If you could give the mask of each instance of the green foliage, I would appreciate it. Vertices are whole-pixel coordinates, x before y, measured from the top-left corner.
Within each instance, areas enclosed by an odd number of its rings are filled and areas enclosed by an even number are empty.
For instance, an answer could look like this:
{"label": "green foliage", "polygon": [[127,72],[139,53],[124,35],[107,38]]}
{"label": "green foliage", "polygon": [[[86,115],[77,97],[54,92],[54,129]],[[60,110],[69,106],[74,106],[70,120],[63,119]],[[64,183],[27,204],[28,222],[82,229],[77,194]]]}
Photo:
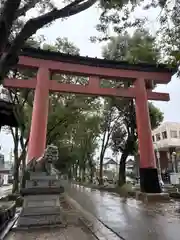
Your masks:
{"label": "green foliage", "polygon": [[123,61],[127,61],[133,63],[141,62],[152,63],[157,63],[160,53],[159,49],[155,45],[155,39],[149,33],[149,32],[143,29],[137,29],[132,36],[126,33],[124,35],[120,35],[116,37],[111,38],[111,41],[105,46],[103,50],[103,54],[104,58],[109,59]]}
{"label": "green foliage", "polygon": [[154,129],[158,127],[162,122],[164,118],[164,114],[160,111],[160,109],[156,107],[150,102],[149,105],[149,111],[151,123],[151,128]]}
{"label": "green foliage", "polygon": [[101,118],[97,116],[93,116],[81,115],[77,121],[77,122],[68,126],[70,131],[66,131],[66,133],[58,138],[57,141],[53,142],[55,144],[59,146],[60,156],[59,162],[57,164],[57,169],[64,173],[68,173],[73,165],[75,165],[75,167],[79,167],[82,170],[84,170],[91,165],[93,161],[92,162],[94,152],[97,146],[97,137],[100,131],[99,127]]}
{"label": "green foliage", "polygon": [[166,5],[165,5],[163,10],[160,15],[159,19],[159,23],[160,27],[157,32],[157,35],[156,33],[158,43],[161,49],[162,57],[162,62],[169,64],[170,67],[176,67],[178,64],[179,66],[180,56],[179,48],[180,46],[180,1],[178,0],[174,3],[173,7],[168,1]]}
{"label": "green foliage", "polygon": [[100,23],[96,26],[97,31],[100,33],[99,36],[92,36],[91,39],[92,42],[99,41],[105,41],[111,39],[112,35],[119,34],[117,35],[127,33],[128,30],[131,30],[131,33],[137,26],[137,28],[141,28],[146,20],[143,18],[134,18],[133,15],[134,12],[137,6],[138,7],[145,1],[140,1],[138,2],[133,0],[131,1],[119,1],[115,0],[113,1],[108,1],[108,4],[105,4],[105,7],[104,7],[99,19]]}
{"label": "green foliage", "polygon": [[[161,0],[143,1],[145,0],[135,1],[134,0],[128,1],[125,0],[119,1],[120,0],[104,1],[103,0],[99,2],[101,3],[102,12],[99,19],[99,24],[97,24],[96,28],[100,35],[96,36],[92,36],[91,39],[92,42],[100,41],[105,41],[109,40],[113,36],[117,34],[117,35],[121,35],[130,32],[132,33],[136,29],[144,28],[145,24],[148,22],[148,18],[140,15],[142,14],[137,15],[137,10],[138,12],[141,7],[141,10],[148,10],[153,8],[157,8],[161,10],[159,15],[162,15],[162,12],[164,12],[164,9],[172,7],[172,3],[169,1],[165,0]],[[167,15],[163,20],[163,21],[167,22]],[[175,4],[177,7],[177,0]],[[158,15],[157,22],[159,17]]]}
{"label": "green foliage", "polygon": [[58,52],[74,55],[79,55],[80,51],[72,42],[68,41],[68,39],[66,37],[62,38],[58,37],[60,38],[57,38],[55,44],[53,45],[51,45],[44,43],[42,48],[45,50],[57,51]]}

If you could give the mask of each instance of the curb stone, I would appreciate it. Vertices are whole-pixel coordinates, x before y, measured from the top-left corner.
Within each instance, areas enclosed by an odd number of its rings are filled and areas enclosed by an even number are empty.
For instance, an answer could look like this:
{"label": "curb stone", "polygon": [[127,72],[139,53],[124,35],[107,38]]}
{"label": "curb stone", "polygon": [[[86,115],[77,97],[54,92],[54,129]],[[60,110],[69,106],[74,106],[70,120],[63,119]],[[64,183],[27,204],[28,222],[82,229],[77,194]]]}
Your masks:
{"label": "curb stone", "polygon": [[123,239],[117,236],[117,235],[104,225],[95,217],[89,212],[84,209],[80,204],[73,199],[67,194],[65,192],[64,196],[69,203],[81,213],[81,215],[79,218],[82,222],[95,236],[98,240],[118,240]]}

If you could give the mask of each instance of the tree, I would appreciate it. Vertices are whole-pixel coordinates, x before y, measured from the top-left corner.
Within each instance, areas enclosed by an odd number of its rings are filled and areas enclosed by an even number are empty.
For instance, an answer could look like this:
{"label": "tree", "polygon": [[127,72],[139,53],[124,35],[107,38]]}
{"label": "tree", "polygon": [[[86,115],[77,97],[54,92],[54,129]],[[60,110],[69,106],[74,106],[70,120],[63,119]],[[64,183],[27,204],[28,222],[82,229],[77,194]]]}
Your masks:
{"label": "tree", "polygon": [[[125,183],[125,172],[126,160],[129,155],[134,155],[137,150],[137,138],[136,119],[134,101],[129,99],[113,98],[112,101],[112,106],[117,108],[120,121],[115,123],[116,125],[112,134],[112,139],[111,146],[114,153],[116,154],[120,151],[122,153],[120,161],[119,170],[119,175],[118,184],[121,185]],[[116,60],[124,60],[135,63],[141,61],[151,63],[155,63],[158,61],[159,51],[154,43],[154,39],[147,31],[143,30],[136,30],[132,37],[127,34],[113,38],[109,44],[104,49],[103,53],[105,58]],[[149,105],[152,128],[156,127],[160,124],[163,119],[163,115],[151,102]],[[128,87],[130,86],[131,82],[122,79],[119,83],[119,86]]]}
{"label": "tree", "polygon": [[[13,187],[12,191],[13,193],[18,191],[19,187],[19,169],[22,162],[22,173],[25,169],[25,164],[26,150],[29,138],[24,139],[25,135],[26,128],[28,123],[28,116],[27,116],[25,111],[23,111],[27,104],[28,94],[29,96],[30,91],[24,90],[26,91],[13,91],[11,88],[8,92],[11,100],[15,105],[15,112],[18,123],[19,126],[14,128],[10,127],[10,131],[13,138],[14,144],[14,158],[13,175],[13,179],[14,179],[13,183]],[[19,152],[19,147],[21,150],[20,154]]]}
{"label": "tree", "polygon": [[152,36],[147,30],[143,29],[138,29],[134,32],[133,36],[131,36],[127,33],[123,34],[125,35],[120,35],[116,37],[112,37],[110,42],[104,47],[103,52],[103,57],[109,59],[113,60],[126,61],[132,63],[144,62],[149,63],[157,63],[160,58],[160,50],[156,44],[155,43],[155,37]]}
{"label": "tree", "polygon": [[157,32],[157,41],[161,49],[162,55],[162,61],[171,66],[175,66],[179,65],[180,58],[180,54],[179,50],[180,46],[180,19],[179,15],[180,11],[180,1],[178,0],[173,5],[173,6],[167,3],[164,7],[164,8],[159,17],[159,23],[160,27]]}
{"label": "tree", "polygon": [[[28,39],[39,29],[49,24],[58,19],[63,19],[77,14],[89,8],[97,2],[97,0],[79,0],[69,1],[69,0],[62,2],[62,4],[55,3],[55,1],[45,0],[1,0],[0,3],[0,32],[1,36],[0,43],[0,53],[2,53],[0,59],[0,79],[1,84],[6,74],[11,68],[12,66],[16,64],[18,60],[18,56],[22,48],[25,44]],[[121,7],[128,3],[128,1],[123,2],[122,1],[120,5],[116,0],[112,1],[105,1],[100,0],[99,6],[103,8],[103,10],[110,9],[113,5]],[[27,19],[27,14],[30,10],[34,10],[38,15],[33,18]],[[57,7],[61,5],[61,8]]]}
{"label": "tree", "polygon": [[[93,116],[88,116],[88,114],[78,113],[77,111],[76,117],[73,123],[67,125],[66,131],[60,132],[60,136],[55,139],[54,138],[52,143],[58,145],[60,153],[60,158],[56,166],[63,174],[67,174],[71,179],[73,175],[76,179],[77,177],[78,169],[80,174],[82,181],[84,181],[88,168],[90,173],[91,177],[93,177],[93,156],[95,149],[97,146],[97,136],[99,135],[100,117],[95,115]],[[72,114],[70,117],[72,120]],[[68,110],[70,113],[70,108]]]}
{"label": "tree", "polygon": [[104,109],[102,115],[103,117],[101,125],[101,133],[102,137],[100,149],[100,154],[99,158],[100,162],[99,177],[99,184],[102,185],[103,183],[103,164],[105,153],[109,145],[111,138],[112,133],[114,130],[114,128],[119,119],[119,116],[117,116],[115,109],[112,104],[112,102],[110,98],[106,98],[104,101]]}
{"label": "tree", "polygon": [[[137,14],[136,10],[142,9],[141,10],[147,11],[152,8],[159,8],[160,15],[167,6],[168,5],[172,6],[169,1],[164,0],[160,0],[144,1],[145,0],[136,1],[132,0],[127,2],[125,1],[120,1],[114,0],[116,1],[109,1],[104,5],[103,10],[100,16],[99,20],[99,24],[97,24],[96,28],[100,35],[96,36],[92,36],[91,38],[92,42],[101,41],[99,42],[104,41],[111,40],[112,36],[123,35],[127,33],[128,32],[132,33],[137,29],[143,29],[145,25],[148,21],[148,17],[137,16]],[[148,16],[148,11],[147,14]]]}
{"label": "tree", "polygon": [[81,124],[77,125],[77,130],[75,135],[74,138],[75,146],[79,148],[79,152],[77,162],[78,160],[79,169],[82,182],[83,181],[85,181],[87,174],[90,175],[90,181],[92,182],[93,177],[94,173],[94,164],[93,157],[95,150],[97,147],[97,138],[100,132],[100,127],[101,117],[95,114],[96,115],[91,116],[85,115],[81,117],[84,119],[81,119]]}
{"label": "tree", "polygon": [[[18,55],[21,49],[24,45],[27,40],[39,29],[48,24],[56,20],[72,16],[81,12],[87,9],[93,5],[97,0],[83,0],[67,1],[67,5],[59,9],[58,6],[49,0],[15,0],[13,1],[9,0],[1,1],[0,26],[0,32],[1,36],[0,43],[0,52],[4,54],[2,54],[0,60],[0,70],[1,82],[11,66],[17,63]],[[39,12],[38,13],[39,16],[32,18],[26,21],[24,17],[28,11],[34,9]],[[18,33],[14,32],[17,24],[19,30]],[[22,17],[24,21],[21,21]],[[8,45],[10,41],[10,47]]]}
{"label": "tree", "polygon": [[[138,151],[138,145],[137,141],[138,139],[136,121],[136,117],[135,110],[134,101],[120,100],[114,100],[114,103],[117,108],[119,112],[120,117],[120,121],[118,122],[114,128],[112,135],[111,147],[115,155],[116,154],[120,152],[122,153],[120,160],[118,184],[120,185],[120,186],[124,184],[126,179],[126,171],[125,173],[126,165],[126,161],[128,156],[131,155],[136,155]],[[152,129],[156,128],[163,120],[163,113],[151,103],[149,103],[149,109],[151,124]]]}

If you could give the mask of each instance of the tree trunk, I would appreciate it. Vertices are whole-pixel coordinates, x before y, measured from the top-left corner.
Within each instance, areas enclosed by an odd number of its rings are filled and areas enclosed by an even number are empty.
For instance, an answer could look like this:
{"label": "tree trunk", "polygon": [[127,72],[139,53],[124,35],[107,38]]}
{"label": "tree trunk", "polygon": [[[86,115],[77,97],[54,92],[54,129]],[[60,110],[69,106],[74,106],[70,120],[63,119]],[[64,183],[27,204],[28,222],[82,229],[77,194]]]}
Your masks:
{"label": "tree trunk", "polygon": [[14,164],[13,179],[13,187],[12,191],[13,193],[18,192],[19,188],[19,166],[20,162],[19,164],[18,149],[18,144],[19,140],[18,135],[18,128],[15,128],[14,139]]}
{"label": "tree trunk", "polygon": [[90,183],[93,183],[94,173],[93,167],[91,167],[90,170]]}
{"label": "tree trunk", "polygon": [[82,169],[82,181],[85,182],[86,182],[86,163],[84,163]]}
{"label": "tree trunk", "polygon": [[103,185],[103,161],[104,155],[103,153],[100,157],[100,165],[99,178],[99,185]]}
{"label": "tree trunk", "polygon": [[94,173],[94,166],[92,162],[91,163],[91,159],[89,162],[90,176],[89,182],[92,183],[93,183]]}
{"label": "tree trunk", "polygon": [[25,188],[26,178],[25,180],[24,174],[25,176],[26,166],[26,151],[23,152],[22,161],[22,169],[21,184],[21,188]]}
{"label": "tree trunk", "polygon": [[71,168],[72,170],[72,180],[74,177],[74,164],[73,163]]}
{"label": "tree trunk", "polygon": [[106,141],[105,140],[106,133],[104,133],[102,146],[100,156],[100,165],[99,180],[99,185],[103,185],[103,162],[105,153],[108,146],[109,141],[111,134],[110,130],[109,132],[108,130],[108,135]]}
{"label": "tree trunk", "polygon": [[77,182],[78,174],[78,164],[76,164],[75,167],[75,179]]}
{"label": "tree trunk", "polygon": [[72,174],[71,167],[68,172],[68,179],[71,180],[72,178]]}
{"label": "tree trunk", "polygon": [[129,154],[128,155],[128,151],[124,151],[122,154],[120,161],[119,168],[119,173],[118,182],[118,186],[121,186],[125,184],[126,182],[126,160]]}
{"label": "tree trunk", "polygon": [[[14,155],[15,160],[14,158],[14,166],[13,179],[14,177],[13,182],[13,186],[12,193],[15,193],[19,191],[19,165],[18,161],[19,161],[17,154],[15,157]],[[15,155],[15,151],[14,154]]]}

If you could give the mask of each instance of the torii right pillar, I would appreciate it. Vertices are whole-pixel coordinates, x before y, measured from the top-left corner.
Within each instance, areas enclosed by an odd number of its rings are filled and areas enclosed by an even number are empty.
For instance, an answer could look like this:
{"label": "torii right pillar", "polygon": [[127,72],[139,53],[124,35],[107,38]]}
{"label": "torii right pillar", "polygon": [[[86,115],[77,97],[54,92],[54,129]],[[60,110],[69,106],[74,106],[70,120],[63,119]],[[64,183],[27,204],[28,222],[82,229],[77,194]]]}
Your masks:
{"label": "torii right pillar", "polygon": [[161,191],[161,187],[159,181],[158,171],[156,166],[156,162],[153,144],[152,138],[151,127],[149,112],[147,93],[146,87],[145,80],[141,78],[140,78],[135,81],[136,95],[135,103],[136,107],[136,117],[138,136],[138,144],[140,156],[140,182],[141,192],[150,193],[160,193]]}

